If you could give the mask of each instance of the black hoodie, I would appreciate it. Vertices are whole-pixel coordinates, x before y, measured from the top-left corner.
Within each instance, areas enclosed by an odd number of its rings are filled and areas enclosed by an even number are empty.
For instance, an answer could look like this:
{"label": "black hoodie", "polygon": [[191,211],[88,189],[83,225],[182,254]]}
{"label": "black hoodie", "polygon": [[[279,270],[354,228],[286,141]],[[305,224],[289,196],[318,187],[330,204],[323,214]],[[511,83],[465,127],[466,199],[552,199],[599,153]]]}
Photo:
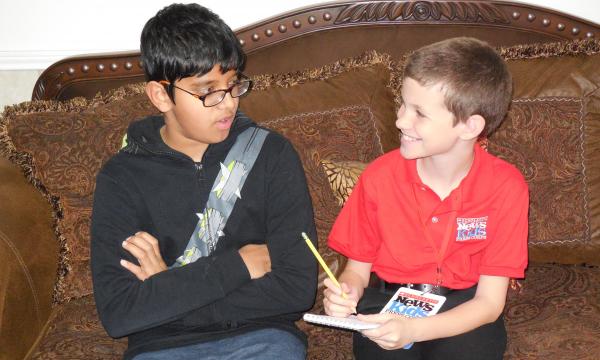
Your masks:
{"label": "black hoodie", "polygon": [[[167,270],[141,281],[118,263],[122,258],[137,264],[136,259],[121,247],[122,242],[137,231],[146,231],[159,240],[161,254],[167,265],[171,265],[185,248],[198,220],[197,213],[202,213],[220,167],[239,133],[256,124],[238,111],[228,138],[222,142],[208,147],[200,164],[189,157],[168,147],[161,139],[159,129],[165,124],[162,116],[149,117],[131,124],[128,131],[128,145],[106,163],[98,174],[94,199],[91,232],[91,261],[95,300],[102,323],[111,337],[129,336],[129,345],[125,360],[141,353],[213,340],[264,327],[279,327],[306,339],[293,323],[314,303],[317,281],[317,267],[315,259],[301,237],[301,232],[307,232],[316,243],[316,234],[311,203],[302,166],[290,142],[275,132],[270,132],[252,169],[213,253],[186,266]],[[237,249],[247,244],[267,244],[272,264],[272,271],[253,281]]]}

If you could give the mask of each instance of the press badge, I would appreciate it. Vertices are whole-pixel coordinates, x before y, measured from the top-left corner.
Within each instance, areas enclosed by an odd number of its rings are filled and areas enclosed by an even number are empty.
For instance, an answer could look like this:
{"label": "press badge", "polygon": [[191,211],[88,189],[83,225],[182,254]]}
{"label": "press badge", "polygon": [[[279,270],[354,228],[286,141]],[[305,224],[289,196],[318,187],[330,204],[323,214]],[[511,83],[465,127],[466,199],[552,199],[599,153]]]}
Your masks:
{"label": "press badge", "polygon": [[[380,312],[381,313],[389,313],[404,316],[411,318],[415,318],[431,316],[438,312],[446,300],[446,297],[405,287],[400,287]],[[413,344],[411,343],[404,346],[404,349],[410,349]]]}

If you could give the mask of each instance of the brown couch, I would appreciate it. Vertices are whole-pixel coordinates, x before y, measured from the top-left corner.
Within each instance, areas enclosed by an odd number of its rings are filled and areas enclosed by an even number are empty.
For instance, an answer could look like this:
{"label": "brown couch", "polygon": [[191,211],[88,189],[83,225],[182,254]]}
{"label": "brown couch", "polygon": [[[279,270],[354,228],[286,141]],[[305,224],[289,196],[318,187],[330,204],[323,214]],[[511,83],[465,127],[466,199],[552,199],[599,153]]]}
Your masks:
{"label": "brown couch", "polygon": [[[288,136],[301,154],[313,200],[321,251],[336,272],[345,262],[324,245],[329,228],[364,164],[399,145],[394,123],[395,103],[405,54],[419,46],[453,36],[475,36],[496,45],[509,64],[515,82],[514,99],[506,123],[485,143],[489,151],[519,166],[530,186],[530,265],[525,279],[510,290],[505,315],[510,342],[504,359],[600,359],[600,141],[600,43],[592,38],[600,36],[600,27],[568,15],[523,4],[495,1],[376,1],[358,2],[346,1],[297,10],[236,31],[248,54],[247,72],[257,82],[251,95],[243,99],[240,107],[259,122]],[[144,97],[138,52],[69,58],[50,66],[40,77],[29,102],[7,108],[0,120],[0,335],[0,359],[119,359],[127,341],[110,339],[99,324],[95,310],[89,272],[89,221],[95,175],[102,163],[118,150],[124,130],[132,119],[157,112]],[[351,359],[350,333],[298,323],[309,335],[311,359]],[[322,310],[320,296],[312,312]]]}

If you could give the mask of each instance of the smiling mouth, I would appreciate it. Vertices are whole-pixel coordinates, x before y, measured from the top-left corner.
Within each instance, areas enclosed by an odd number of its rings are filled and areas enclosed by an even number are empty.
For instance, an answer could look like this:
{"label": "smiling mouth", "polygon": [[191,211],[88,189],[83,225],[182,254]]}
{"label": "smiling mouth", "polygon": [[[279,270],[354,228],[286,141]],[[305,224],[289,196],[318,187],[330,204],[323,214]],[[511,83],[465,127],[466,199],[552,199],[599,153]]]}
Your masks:
{"label": "smiling mouth", "polygon": [[400,137],[401,141],[410,142],[414,142],[419,141],[422,139],[414,137],[403,133],[401,133]]}

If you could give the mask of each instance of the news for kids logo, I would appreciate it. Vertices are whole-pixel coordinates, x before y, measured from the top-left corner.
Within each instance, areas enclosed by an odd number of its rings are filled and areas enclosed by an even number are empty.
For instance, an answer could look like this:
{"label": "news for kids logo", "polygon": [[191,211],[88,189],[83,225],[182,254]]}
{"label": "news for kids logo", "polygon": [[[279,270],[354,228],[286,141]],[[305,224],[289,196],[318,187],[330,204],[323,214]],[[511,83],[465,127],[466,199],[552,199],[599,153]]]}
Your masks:
{"label": "news for kids logo", "polygon": [[391,304],[385,310],[385,312],[398,314],[410,317],[427,317],[439,301],[438,300],[403,292],[400,292]]}
{"label": "news for kids logo", "polygon": [[483,217],[475,218],[457,218],[457,234],[456,241],[479,240],[485,240],[487,233],[487,227],[488,215]]}

